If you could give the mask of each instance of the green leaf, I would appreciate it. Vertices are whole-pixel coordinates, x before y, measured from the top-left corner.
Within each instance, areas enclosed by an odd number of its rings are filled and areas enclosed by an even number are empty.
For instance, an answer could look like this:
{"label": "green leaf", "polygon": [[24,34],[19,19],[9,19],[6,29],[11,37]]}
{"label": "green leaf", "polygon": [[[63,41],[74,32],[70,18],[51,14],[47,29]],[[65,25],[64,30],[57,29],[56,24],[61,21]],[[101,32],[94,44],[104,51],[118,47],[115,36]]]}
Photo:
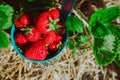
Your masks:
{"label": "green leaf", "polygon": [[115,58],[117,54],[116,51],[116,46],[117,44],[116,45],[117,41],[116,37],[112,34],[108,34],[110,35],[107,35],[103,37],[96,37],[94,41],[94,54],[97,64],[99,64],[101,66],[105,66],[112,62]]}
{"label": "green leaf", "polygon": [[106,27],[109,25],[104,25],[99,22],[96,22],[96,25],[91,28],[91,30],[94,36],[97,37],[101,37],[106,35],[111,34],[111,30],[108,28]]}
{"label": "green leaf", "polygon": [[74,46],[73,52],[73,56],[76,57],[78,52],[77,48],[75,47]]}
{"label": "green leaf", "polygon": [[73,49],[74,49],[75,46],[72,44],[72,41],[71,43],[69,39],[67,44],[68,48]]}
{"label": "green leaf", "polygon": [[84,28],[84,26],[82,22],[83,21],[80,21],[77,17],[73,16],[69,16],[66,22],[66,24],[68,28],[69,31],[73,31],[82,33]]}
{"label": "green leaf", "polygon": [[120,17],[120,7],[114,6],[113,7],[100,9],[95,12],[91,17],[90,19],[89,26],[92,27],[96,25],[96,22],[99,22],[103,24],[111,22],[113,20],[115,20],[119,15]]}
{"label": "green leaf", "polygon": [[116,26],[111,24],[112,21],[116,19],[120,16],[120,7],[115,6],[108,8],[104,8],[97,11],[91,16],[90,20],[89,25],[94,36],[94,53],[97,64],[98,64],[102,66],[106,66],[107,65],[113,61],[115,61],[119,67],[120,65],[120,40],[119,42],[120,38],[120,29]]}
{"label": "green leaf", "polygon": [[4,13],[6,12],[0,11],[0,29],[3,29],[4,24],[7,22],[8,18],[6,14]]}
{"label": "green leaf", "polygon": [[9,39],[6,33],[1,31],[0,32],[0,48],[4,48],[8,47],[9,43]]}
{"label": "green leaf", "polygon": [[83,36],[80,36],[81,43],[82,42],[85,44],[87,44],[89,40],[88,39],[87,37],[82,35]]}
{"label": "green leaf", "polygon": [[28,2],[33,2],[35,0],[28,0]]}
{"label": "green leaf", "polygon": [[120,9],[120,7],[114,6],[113,7],[107,8],[105,9],[104,13],[101,18],[100,22],[104,24],[104,23],[108,23],[112,21],[113,20],[117,19],[120,15],[119,16],[120,12],[119,7]]}
{"label": "green leaf", "polygon": [[120,40],[118,40],[118,42],[117,47],[118,45],[117,49],[117,53],[118,53],[115,59],[115,63],[120,67]]}
{"label": "green leaf", "polygon": [[97,24],[95,23],[100,21],[102,16],[104,13],[105,9],[103,8],[104,9],[100,9],[93,13],[91,17],[90,16],[89,26],[92,27],[96,25]]}
{"label": "green leaf", "polygon": [[[14,11],[13,7],[12,7],[9,5],[0,5],[0,14],[1,16],[0,17],[2,21],[0,23],[1,24],[0,27],[2,30],[7,29],[9,29],[12,25],[12,19]],[[3,21],[4,23],[2,23]],[[2,15],[3,15],[3,16],[2,17]],[[7,22],[5,22],[5,21],[6,21]]]}

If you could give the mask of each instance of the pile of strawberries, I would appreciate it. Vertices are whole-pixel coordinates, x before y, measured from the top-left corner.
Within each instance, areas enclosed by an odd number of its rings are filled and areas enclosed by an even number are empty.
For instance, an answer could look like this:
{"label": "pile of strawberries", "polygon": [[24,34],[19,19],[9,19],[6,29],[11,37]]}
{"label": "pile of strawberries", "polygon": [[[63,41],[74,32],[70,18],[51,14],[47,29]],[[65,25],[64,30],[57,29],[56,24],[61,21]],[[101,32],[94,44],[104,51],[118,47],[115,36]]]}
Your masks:
{"label": "pile of strawberries", "polygon": [[52,51],[54,52],[58,50],[59,50],[60,46],[61,48],[63,35],[65,31],[65,27],[62,21],[60,21],[60,13],[58,9],[56,8],[51,8],[53,9],[49,9],[42,11],[44,12],[40,12],[37,16],[38,17],[30,17],[32,16],[28,13],[25,13],[21,15],[22,16],[14,20],[14,23],[17,29],[15,35],[15,40],[16,44],[20,47],[23,47],[20,49],[23,49],[22,52],[24,55],[26,57],[32,60],[42,60],[46,59],[48,54],[53,54],[48,52]]}

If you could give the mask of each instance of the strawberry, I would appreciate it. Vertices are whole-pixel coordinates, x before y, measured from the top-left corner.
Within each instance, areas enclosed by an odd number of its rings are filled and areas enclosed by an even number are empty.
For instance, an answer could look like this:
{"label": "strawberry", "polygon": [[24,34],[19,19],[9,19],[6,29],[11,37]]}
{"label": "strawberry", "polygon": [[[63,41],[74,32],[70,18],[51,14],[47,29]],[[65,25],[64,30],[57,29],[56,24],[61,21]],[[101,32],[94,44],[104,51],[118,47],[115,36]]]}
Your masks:
{"label": "strawberry", "polygon": [[27,36],[28,41],[33,42],[38,41],[40,39],[41,35],[41,32],[40,34],[39,30],[36,29],[38,28],[32,28],[28,31],[30,32],[27,32],[26,38]]}
{"label": "strawberry", "polygon": [[49,14],[51,13],[47,10],[45,11],[44,12],[39,14],[37,21],[35,24],[35,25],[38,29],[38,31],[39,29],[42,34],[47,34],[48,30],[48,24],[50,23],[49,18],[49,17],[53,17]]}
{"label": "strawberry", "polygon": [[60,13],[58,9],[56,8],[52,8],[50,11],[51,16],[52,14],[52,19],[54,20],[60,17]]}
{"label": "strawberry", "polygon": [[17,28],[23,28],[25,26],[19,22],[17,18],[15,21],[14,19],[14,23]]}
{"label": "strawberry", "polygon": [[[52,10],[51,11],[47,10],[42,13],[38,16],[37,22],[35,23],[35,25],[38,28],[38,30],[40,30],[40,31],[42,34],[47,34],[50,30],[55,30],[58,29],[61,26],[57,25],[57,23],[60,20],[57,18],[58,16],[57,17],[55,16],[55,17],[53,15],[56,15],[52,13],[54,12],[54,9]],[[54,17],[54,20],[53,17]],[[57,14],[57,13],[56,13]],[[56,18],[55,18],[56,17]]]}
{"label": "strawberry", "polygon": [[56,38],[55,43],[58,44],[61,42],[62,38],[59,34]]}
{"label": "strawberry", "polygon": [[25,26],[29,24],[30,23],[29,19],[29,15],[28,14],[24,14],[19,18],[19,22]]}
{"label": "strawberry", "polygon": [[45,36],[44,41],[46,44],[50,44],[54,42],[56,40],[57,36],[55,32],[51,31]]}
{"label": "strawberry", "polygon": [[16,37],[15,35],[15,42],[21,45],[27,43],[27,39],[24,34],[20,33],[17,33]]}
{"label": "strawberry", "polygon": [[22,28],[26,26],[30,23],[29,18],[27,14],[23,14],[20,18],[14,20],[14,23],[17,28]]}
{"label": "strawberry", "polygon": [[57,36],[55,41],[49,45],[49,49],[52,50],[56,51],[58,49],[59,45],[60,43],[61,45],[60,41],[61,43],[62,37],[61,36]]}
{"label": "strawberry", "polygon": [[32,60],[44,60],[46,57],[48,52],[46,46],[44,45],[46,44],[40,41],[38,41],[34,43],[29,46],[26,50],[24,54],[25,56],[26,57]]}
{"label": "strawberry", "polygon": [[50,22],[46,16],[41,16],[43,17],[40,16],[35,25],[39,31],[43,34],[47,34],[48,30],[48,28],[47,24],[51,23]]}
{"label": "strawberry", "polygon": [[53,43],[49,45],[49,49],[52,50],[56,51],[57,49],[57,44]]}

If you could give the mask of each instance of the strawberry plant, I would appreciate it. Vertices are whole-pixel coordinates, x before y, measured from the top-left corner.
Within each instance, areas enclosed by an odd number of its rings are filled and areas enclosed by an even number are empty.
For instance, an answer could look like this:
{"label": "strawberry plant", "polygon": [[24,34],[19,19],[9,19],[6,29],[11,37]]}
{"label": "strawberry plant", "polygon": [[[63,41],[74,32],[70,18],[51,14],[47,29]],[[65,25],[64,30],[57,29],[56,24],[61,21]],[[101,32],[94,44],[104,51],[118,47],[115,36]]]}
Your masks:
{"label": "strawberry plant", "polygon": [[6,32],[4,31],[8,29],[12,26],[12,22],[13,14],[14,10],[13,7],[12,7],[9,5],[2,5],[1,3],[0,8],[0,48],[3,48],[8,47],[9,43],[9,38]]}
{"label": "strawberry plant", "polygon": [[69,37],[68,41],[68,45],[67,45],[72,51],[73,49],[74,56],[76,56],[78,51],[78,48],[81,47],[82,44],[87,44],[89,40],[89,38],[86,34],[84,27],[84,26],[81,20],[80,20],[75,16],[69,16],[66,22],[66,24],[68,27]]}
{"label": "strawberry plant", "polygon": [[91,29],[91,31],[94,37],[94,44],[93,51],[94,49],[94,54],[97,64],[99,64],[101,66],[105,66],[113,62],[114,61],[116,62],[119,67],[120,67],[120,47],[119,49],[120,45],[120,31],[119,26],[117,26],[114,24],[113,23],[120,15],[120,7],[113,6],[113,7],[108,8],[104,8],[97,11],[91,16],[90,20],[89,25]]}
{"label": "strawberry plant", "polygon": [[105,66],[113,62],[114,61],[120,68],[120,47],[119,49],[120,45],[120,28],[119,28],[120,26],[116,26],[116,24],[114,24],[115,20],[120,16],[120,7],[114,6],[113,7],[100,9],[98,10],[94,13],[93,14],[90,19],[89,23],[89,27],[87,32],[84,32],[87,30],[84,30],[85,28],[82,23],[77,17],[71,16],[67,19],[66,24],[68,26],[69,36],[68,47],[72,50],[75,56],[78,51],[79,46],[80,47],[82,43],[85,44],[89,41],[89,38],[87,38],[91,36],[88,36],[90,35],[86,36],[87,34],[84,33],[93,33],[92,34],[94,37],[94,44],[93,48],[95,59],[97,64],[101,66]]}

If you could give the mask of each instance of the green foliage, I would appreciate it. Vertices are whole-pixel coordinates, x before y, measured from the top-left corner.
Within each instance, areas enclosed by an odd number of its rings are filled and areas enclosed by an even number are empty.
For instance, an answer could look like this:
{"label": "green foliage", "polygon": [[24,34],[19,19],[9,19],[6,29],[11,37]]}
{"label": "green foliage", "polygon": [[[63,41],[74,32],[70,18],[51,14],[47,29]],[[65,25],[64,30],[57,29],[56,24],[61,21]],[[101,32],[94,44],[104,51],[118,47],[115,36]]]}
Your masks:
{"label": "green foliage", "polygon": [[66,22],[66,25],[69,26],[68,29],[69,31],[73,31],[82,33],[83,31],[84,26],[82,22],[83,21],[81,21],[77,18],[74,16],[69,16]]}
{"label": "green foliage", "polygon": [[9,5],[2,5],[1,3],[0,8],[0,48],[3,48],[8,47],[9,43],[9,39],[5,32],[2,31],[8,29],[12,26],[12,20],[14,9]]}
{"label": "green foliage", "polygon": [[110,22],[111,21],[116,19],[116,17],[117,19],[119,15],[120,17],[120,8],[116,6],[113,7],[108,8],[104,8],[97,11],[91,16],[89,24],[91,27],[96,26],[96,22],[100,22],[101,24],[105,24]]}
{"label": "green foliage", "polygon": [[114,60],[117,54],[116,52],[115,54],[116,50],[116,44],[117,40],[113,34],[108,34],[110,35],[107,35],[103,37],[96,37],[94,43],[94,53],[97,63],[102,66],[105,66],[110,63]]}
{"label": "green foliage", "polygon": [[28,0],[28,2],[33,2],[35,0]]}
{"label": "green foliage", "polygon": [[9,39],[6,33],[1,31],[0,32],[0,48],[4,48],[8,47],[9,43]]}
{"label": "green foliage", "polygon": [[86,34],[83,33],[85,33],[84,26],[82,22],[83,21],[80,21],[77,17],[73,16],[69,16],[66,22],[67,27],[69,32],[69,36],[68,45],[67,45],[69,49],[73,50],[73,52],[74,58],[76,56],[78,52],[78,48],[83,44],[87,44],[89,40],[87,36],[86,38]]}
{"label": "green foliage", "polygon": [[120,54],[120,40],[119,42],[120,38],[120,29],[116,26],[112,24],[112,21],[116,19],[120,16],[120,7],[113,6],[113,7],[108,8],[104,8],[97,11],[91,16],[89,24],[90,27],[93,35],[94,35],[94,53],[97,64],[99,64],[101,66],[105,66],[112,62],[113,61],[115,61],[118,65],[119,67],[120,65],[120,56],[119,58]]}
{"label": "green foliage", "polygon": [[81,42],[85,44],[86,44],[90,41],[89,40],[86,36],[82,35],[80,37]]}
{"label": "green foliage", "polygon": [[12,23],[12,18],[14,10],[11,6],[7,5],[0,5],[0,29],[2,30],[9,29],[11,27]]}

